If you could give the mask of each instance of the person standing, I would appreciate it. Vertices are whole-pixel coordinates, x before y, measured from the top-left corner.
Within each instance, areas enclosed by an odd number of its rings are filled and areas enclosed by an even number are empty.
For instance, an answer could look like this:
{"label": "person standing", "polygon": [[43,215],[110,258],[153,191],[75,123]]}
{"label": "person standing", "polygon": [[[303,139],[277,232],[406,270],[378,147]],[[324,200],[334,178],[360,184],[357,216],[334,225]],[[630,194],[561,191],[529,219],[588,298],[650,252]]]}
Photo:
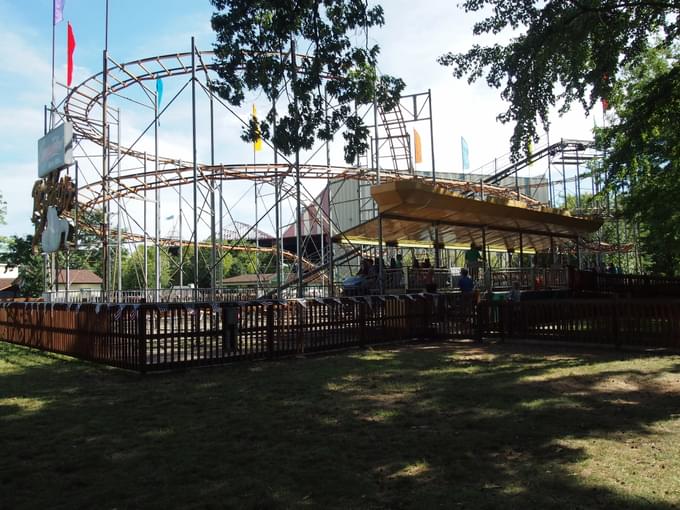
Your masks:
{"label": "person standing", "polygon": [[479,276],[479,272],[480,264],[482,257],[478,247],[474,242],[472,242],[469,250],[465,254],[465,261],[466,265],[470,272],[473,280],[477,280]]}
{"label": "person standing", "polygon": [[397,275],[397,278],[396,283],[397,287],[401,288],[403,284],[403,257],[401,253],[398,253],[396,257],[396,269],[399,271],[396,271]]}
{"label": "person standing", "polygon": [[471,294],[474,289],[474,281],[470,278],[468,270],[465,268],[460,269],[460,276],[458,282],[459,289],[465,294]]}
{"label": "person standing", "polygon": [[507,296],[507,300],[513,303],[519,303],[521,299],[521,292],[520,285],[519,281],[515,280],[512,284],[512,287]]}

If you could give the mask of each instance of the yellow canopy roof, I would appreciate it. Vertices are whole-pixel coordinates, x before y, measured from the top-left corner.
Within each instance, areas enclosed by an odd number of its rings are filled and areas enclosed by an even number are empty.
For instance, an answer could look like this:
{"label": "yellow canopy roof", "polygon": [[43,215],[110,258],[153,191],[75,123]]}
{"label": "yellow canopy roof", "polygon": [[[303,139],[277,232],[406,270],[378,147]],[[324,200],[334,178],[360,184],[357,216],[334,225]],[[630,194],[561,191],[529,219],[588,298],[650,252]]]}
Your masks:
{"label": "yellow canopy roof", "polygon": [[[549,250],[552,238],[557,242],[572,239],[596,231],[602,224],[602,219],[591,217],[574,217],[567,211],[545,207],[528,207],[523,202],[492,197],[485,200],[472,199],[453,193],[431,183],[417,180],[400,180],[373,186],[371,192],[382,218],[383,241],[388,244],[408,245],[433,244],[435,240],[435,225],[439,231],[439,244],[467,246],[472,242],[482,245],[482,230],[485,229],[487,246],[498,249],[519,248],[521,232],[523,247],[540,251]],[[336,242],[345,239],[359,243],[374,243],[378,238],[378,218],[361,224],[335,237]]]}

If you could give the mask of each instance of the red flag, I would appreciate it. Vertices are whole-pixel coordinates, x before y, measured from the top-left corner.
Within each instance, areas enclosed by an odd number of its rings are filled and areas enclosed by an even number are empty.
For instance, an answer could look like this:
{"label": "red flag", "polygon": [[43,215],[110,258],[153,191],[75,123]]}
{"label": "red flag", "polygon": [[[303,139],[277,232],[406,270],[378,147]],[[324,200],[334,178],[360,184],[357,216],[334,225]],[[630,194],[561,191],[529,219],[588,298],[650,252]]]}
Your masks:
{"label": "red flag", "polygon": [[73,55],[76,45],[76,43],[71,24],[68,21],[67,36],[67,86],[70,87],[72,82],[73,68]]}

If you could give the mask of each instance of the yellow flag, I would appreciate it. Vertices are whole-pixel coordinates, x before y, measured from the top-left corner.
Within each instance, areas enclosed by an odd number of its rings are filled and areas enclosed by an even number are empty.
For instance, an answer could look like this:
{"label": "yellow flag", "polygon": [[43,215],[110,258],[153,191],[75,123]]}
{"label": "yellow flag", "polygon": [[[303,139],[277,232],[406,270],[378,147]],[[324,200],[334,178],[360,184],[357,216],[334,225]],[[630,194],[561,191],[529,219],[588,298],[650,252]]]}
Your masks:
{"label": "yellow flag", "polygon": [[[260,136],[259,126],[256,131],[256,139],[254,142],[254,150],[257,151],[261,151],[262,149],[262,140]],[[256,107],[253,103],[252,109],[252,113],[253,119],[257,124],[257,116]]]}
{"label": "yellow flag", "polygon": [[414,143],[415,151],[414,149],[415,155],[415,163],[421,163],[422,161],[422,149],[421,138],[418,132],[414,129]]}

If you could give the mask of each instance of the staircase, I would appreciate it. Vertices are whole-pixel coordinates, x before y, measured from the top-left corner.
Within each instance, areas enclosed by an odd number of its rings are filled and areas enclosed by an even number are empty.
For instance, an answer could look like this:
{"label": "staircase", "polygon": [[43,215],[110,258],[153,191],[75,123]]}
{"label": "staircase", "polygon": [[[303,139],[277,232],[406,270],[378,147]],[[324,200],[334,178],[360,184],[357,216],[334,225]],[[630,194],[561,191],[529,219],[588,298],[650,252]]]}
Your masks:
{"label": "staircase", "polygon": [[398,170],[406,170],[410,174],[414,173],[410,136],[405,123],[401,106],[397,105],[395,108],[389,111],[379,108],[378,111],[383,127],[386,133],[385,138],[381,138],[376,142],[379,146],[380,140],[387,139],[390,150],[390,156],[392,160],[393,169]]}

